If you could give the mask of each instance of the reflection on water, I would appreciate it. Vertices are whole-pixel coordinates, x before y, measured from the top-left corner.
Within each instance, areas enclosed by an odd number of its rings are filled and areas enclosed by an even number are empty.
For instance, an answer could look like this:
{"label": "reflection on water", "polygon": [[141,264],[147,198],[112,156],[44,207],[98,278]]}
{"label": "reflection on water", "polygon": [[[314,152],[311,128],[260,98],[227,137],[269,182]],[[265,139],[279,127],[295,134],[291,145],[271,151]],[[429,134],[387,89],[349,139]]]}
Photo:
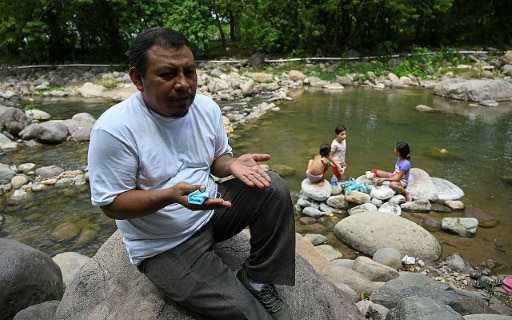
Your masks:
{"label": "reflection on water", "polygon": [[[281,111],[269,114],[238,129],[231,142],[237,154],[263,152],[273,155],[268,165],[285,165],[295,169],[295,175],[285,177],[293,194],[300,190],[308,159],[317,153],[320,144],[332,142],[336,124],[343,124],[348,128],[347,147],[347,169],[345,177],[357,177],[370,168],[393,169],[395,159],[392,151],[396,141],[407,141],[411,147],[412,165],[428,172],[431,176],[445,178],[462,188],[466,195],[464,202],[487,212],[499,220],[499,226],[489,229],[479,228],[474,238],[466,239],[440,232],[433,233],[443,245],[443,256],[456,251],[475,265],[488,258],[509,264],[505,269],[511,272],[512,222],[512,186],[500,178],[512,175],[512,103],[503,103],[497,108],[487,108],[432,96],[431,89],[391,90],[379,90],[356,88],[346,88],[340,91],[306,90],[292,93],[295,100],[281,105]],[[90,204],[88,187],[84,186],[36,194],[25,204],[8,204],[4,197],[0,198],[0,208],[6,220],[1,236],[17,239],[53,255],[65,251],[77,251],[91,256],[115,229],[115,224]],[[66,169],[84,169],[86,164],[87,143],[68,142],[58,146],[24,147],[0,157],[0,162],[16,164],[31,162],[41,165],[56,164]],[[109,105],[103,102],[66,104],[65,102],[41,107],[53,116],[57,114],[64,120],[79,112],[90,112],[95,118]],[[83,232],[96,235],[94,241],[83,245],[75,238],[58,241],[52,240],[52,232],[65,221],[70,221]],[[331,235],[329,243],[350,256],[351,252]],[[432,107],[439,112],[419,112],[414,108],[420,104]],[[420,223],[420,217],[404,214],[404,216]],[[432,218],[441,219],[441,215],[432,213]]]}
{"label": "reflection on water", "polygon": [[[461,238],[441,232],[433,233],[443,246],[443,256],[456,251],[472,263],[477,264],[490,257],[502,263],[507,263],[510,271],[512,237],[511,233],[512,219],[512,185],[506,183],[500,176],[512,176],[512,103],[502,103],[499,108],[490,109],[485,107],[470,106],[466,103],[433,97],[431,90],[424,89],[404,90],[372,90],[357,88],[346,88],[341,91],[306,90],[295,94],[294,101],[282,106],[281,112],[266,115],[257,122],[249,125],[232,143],[239,154],[250,152],[266,152],[272,155],[269,165],[286,165],[296,169],[296,175],[285,177],[294,193],[300,190],[300,183],[304,179],[307,162],[318,150],[320,144],[331,142],[334,137],[334,129],[338,123],[347,126],[347,170],[344,177],[358,177],[371,168],[379,168],[392,171],[395,162],[393,147],[397,141],[407,141],[411,147],[412,166],[426,170],[431,176],[447,179],[462,188],[466,195],[463,200],[466,204],[482,209],[500,221],[497,227],[488,229],[479,228],[475,237],[470,239]],[[415,107],[421,104],[441,110],[441,112],[418,112]],[[330,243],[350,256],[351,252],[334,239],[330,238]],[[443,216],[431,212],[430,216],[439,221]],[[420,224],[420,218],[404,214]],[[299,232],[302,227],[297,223]]]}

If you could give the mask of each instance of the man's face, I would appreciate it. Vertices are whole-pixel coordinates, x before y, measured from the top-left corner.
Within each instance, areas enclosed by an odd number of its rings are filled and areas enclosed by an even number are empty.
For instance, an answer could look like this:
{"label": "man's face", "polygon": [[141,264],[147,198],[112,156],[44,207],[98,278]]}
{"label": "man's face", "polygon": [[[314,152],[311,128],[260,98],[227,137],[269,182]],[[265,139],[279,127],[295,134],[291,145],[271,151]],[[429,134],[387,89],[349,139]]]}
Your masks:
{"label": "man's face", "polygon": [[133,67],[130,71],[130,75],[133,82],[142,93],[143,98],[148,108],[160,115],[168,117],[182,117],[186,115],[194,99],[197,87],[197,77],[194,56],[190,49],[184,45],[179,49],[163,47],[158,45],[154,45],[147,52],[148,65],[146,73],[144,77]]}

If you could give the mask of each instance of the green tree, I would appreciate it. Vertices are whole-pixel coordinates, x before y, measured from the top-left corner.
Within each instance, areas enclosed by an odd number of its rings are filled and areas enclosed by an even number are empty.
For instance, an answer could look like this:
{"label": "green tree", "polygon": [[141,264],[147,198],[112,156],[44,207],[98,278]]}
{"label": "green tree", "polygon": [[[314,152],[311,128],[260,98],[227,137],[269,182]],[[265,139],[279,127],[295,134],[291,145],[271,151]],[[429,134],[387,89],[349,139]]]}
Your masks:
{"label": "green tree", "polygon": [[170,14],[166,25],[179,31],[185,35],[196,47],[199,52],[197,53],[204,53],[208,51],[209,36],[208,31],[208,26],[215,24],[207,2],[203,1],[185,0],[186,1],[175,2],[170,5]]}
{"label": "green tree", "polygon": [[59,31],[54,29],[56,24],[52,25],[46,22],[51,17],[55,19],[55,13],[58,9],[53,1],[41,0],[13,1],[2,0],[0,3],[0,43],[1,53],[5,60],[14,59],[36,63],[44,61],[49,57],[51,48],[55,38]]}
{"label": "green tree", "polygon": [[0,0],[0,53],[4,60],[15,60],[19,63],[61,62],[67,60],[85,62],[89,61],[104,62],[112,61],[117,62],[126,60],[126,52],[132,38],[142,30],[151,27],[164,25],[167,20],[168,0],[155,0],[150,3],[140,0],[28,0],[20,1]]}
{"label": "green tree", "polygon": [[257,50],[267,52],[287,52],[296,47],[298,42],[298,33],[299,29],[296,23],[297,12],[295,3],[291,1],[255,0],[245,2],[240,19],[240,32],[243,43],[252,46]]}
{"label": "green tree", "polygon": [[447,42],[456,45],[461,45],[480,46],[484,45],[499,46],[511,46],[512,35],[508,30],[512,30],[512,1],[508,0],[495,0],[491,1],[471,0],[454,0],[453,9],[445,21],[450,32],[447,32],[445,37]]}
{"label": "green tree", "polygon": [[317,54],[340,56],[349,48],[357,49],[364,54],[386,54],[408,50],[415,47],[470,46],[492,46],[503,48],[512,44],[512,34],[506,31],[512,28],[512,0],[342,0],[232,0],[186,0],[182,1],[156,0],[26,0],[20,1],[0,0],[0,58],[2,63],[49,63],[69,61],[86,62],[126,62],[129,45],[135,36],[145,29],[160,26],[172,27],[184,33],[204,56],[208,54],[210,40],[221,39],[225,48],[230,40],[240,40],[242,46],[269,53],[290,54]]}
{"label": "green tree", "polygon": [[330,52],[334,53],[347,48],[357,48],[367,50],[371,52],[379,51],[388,51],[385,49],[397,49],[422,40],[426,34],[439,25],[435,23],[437,17],[447,13],[450,9],[454,0],[427,0],[421,1],[407,0],[328,0],[324,4],[324,10],[326,19],[326,40],[331,39],[332,46]]}

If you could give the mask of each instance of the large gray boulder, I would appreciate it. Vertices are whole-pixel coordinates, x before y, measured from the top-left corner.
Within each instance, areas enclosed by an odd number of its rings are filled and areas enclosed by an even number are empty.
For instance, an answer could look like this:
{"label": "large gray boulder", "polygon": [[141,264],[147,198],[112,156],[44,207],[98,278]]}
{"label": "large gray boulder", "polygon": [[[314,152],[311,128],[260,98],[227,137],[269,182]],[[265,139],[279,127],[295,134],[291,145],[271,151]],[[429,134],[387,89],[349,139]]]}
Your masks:
{"label": "large gray boulder", "polygon": [[73,120],[77,121],[80,127],[92,127],[96,120],[93,116],[88,113],[78,113],[74,115],[73,114],[72,120]]}
{"label": "large gray boulder", "polygon": [[414,319],[429,320],[437,320],[441,319],[446,320],[464,320],[464,317],[459,313],[455,311],[449,306],[441,302],[429,297],[422,297],[412,296],[410,297],[406,297],[399,301],[396,307],[390,310],[387,314],[385,319],[388,320]]}
{"label": "large gray boulder", "polygon": [[[372,292],[370,299],[372,302],[383,305],[388,308],[392,309],[398,306],[402,299],[409,297],[430,298],[448,306],[460,314],[469,314],[492,313],[483,301],[480,293],[457,289],[449,285],[417,273],[402,273],[399,277],[387,282]],[[423,319],[423,317],[401,318],[394,317],[398,315],[393,311],[394,319]],[[443,317],[437,319],[446,319]],[[449,318],[453,320],[458,318]],[[426,303],[430,302],[427,299]]]}
{"label": "large gray boulder", "polygon": [[24,309],[17,313],[13,320],[53,320],[56,311],[60,302],[59,300],[50,300],[52,301],[47,301],[34,305],[32,305]]}
{"label": "large gray boulder", "polygon": [[335,236],[346,244],[368,256],[373,256],[377,250],[384,248],[393,248],[399,251],[403,256],[407,255],[421,259],[427,262],[435,261],[441,256],[441,246],[435,237],[425,229],[417,224],[401,217],[376,211],[369,211],[347,217],[342,220],[335,225],[334,230]]}
{"label": "large gray boulder", "polygon": [[48,122],[38,123],[34,123],[29,125],[19,132],[19,135],[22,139],[27,140],[34,139],[42,143],[49,144],[58,144],[66,141],[69,132],[67,126],[60,122],[54,121],[50,121]]}
{"label": "large gray boulder", "polygon": [[[104,244],[93,258],[81,268],[69,285],[56,312],[56,320],[102,319],[159,320],[169,319],[180,320],[201,319],[190,312],[165,299],[160,291],[141,273],[129,262],[124,245],[117,230]],[[325,319],[364,319],[355,305],[355,301],[349,294],[344,292],[317,274],[306,260],[297,255],[296,287],[277,286],[279,292],[290,308],[294,320]],[[249,235],[243,232],[227,241],[216,245],[216,250],[228,266],[235,270],[239,267],[249,251]]]}
{"label": "large gray boulder", "polygon": [[418,168],[411,168],[410,172],[409,183],[407,189],[412,195],[413,199],[425,198],[432,202],[438,199],[438,191],[432,179],[428,173],[422,169]]}
{"label": "large gray boulder", "polygon": [[4,130],[8,132],[13,135],[16,135],[29,124],[29,120],[25,114],[21,109],[13,107],[8,107],[0,109],[0,125],[4,127]]}
{"label": "large gray boulder", "polygon": [[47,301],[60,299],[62,295],[63,287],[61,271],[57,264],[46,254],[22,243],[10,239],[0,238],[0,319],[8,320],[13,318],[18,312],[32,305],[38,304]]}
{"label": "large gray boulder", "polygon": [[436,177],[431,177],[432,181],[437,191],[437,199],[443,201],[455,200],[460,199],[465,195],[462,189],[451,182],[445,179]]}
{"label": "large gray boulder", "polygon": [[434,86],[433,94],[453,99],[469,101],[477,101],[477,102],[489,100],[500,101],[507,101],[512,100],[512,82],[504,80],[466,80],[458,78],[454,78],[441,81]]}

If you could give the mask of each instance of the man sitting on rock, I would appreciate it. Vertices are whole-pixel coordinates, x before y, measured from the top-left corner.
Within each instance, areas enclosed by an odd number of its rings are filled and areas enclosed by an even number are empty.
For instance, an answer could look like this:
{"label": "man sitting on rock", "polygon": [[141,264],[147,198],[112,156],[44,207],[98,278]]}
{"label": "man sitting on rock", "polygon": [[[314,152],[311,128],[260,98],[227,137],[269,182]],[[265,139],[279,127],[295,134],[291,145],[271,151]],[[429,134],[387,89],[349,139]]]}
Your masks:
{"label": "man sitting on rock", "polygon": [[[234,158],[229,144],[219,106],[210,98],[196,93],[197,83],[196,66],[191,44],[182,34],[167,28],[156,28],[140,33],[130,48],[130,78],[139,91],[126,100],[110,108],[96,122],[92,131],[88,156],[92,203],[102,209],[106,215],[114,219],[123,237],[131,262],[174,302],[211,319],[291,319],[290,313],[276,291],[274,284],[295,285],[295,229],[292,204],[287,183],[277,175],[261,168],[257,162],[269,160],[268,154],[247,154]],[[213,251],[213,244],[227,239],[239,233],[248,225],[251,230],[251,250],[241,269],[234,274]],[[235,177],[217,185],[212,176],[218,177]]]}

